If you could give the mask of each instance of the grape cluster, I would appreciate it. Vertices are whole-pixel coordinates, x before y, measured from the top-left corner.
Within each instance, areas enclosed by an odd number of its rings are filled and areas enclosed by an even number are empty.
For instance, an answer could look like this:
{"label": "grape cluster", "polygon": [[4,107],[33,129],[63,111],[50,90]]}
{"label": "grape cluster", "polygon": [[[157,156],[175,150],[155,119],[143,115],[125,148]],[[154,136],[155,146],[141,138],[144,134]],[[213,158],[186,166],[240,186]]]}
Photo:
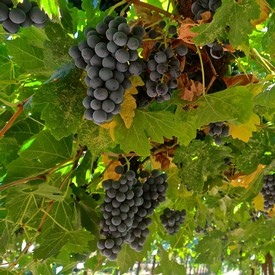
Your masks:
{"label": "grape cluster", "polygon": [[[128,170],[126,173],[122,174],[119,180],[107,180],[103,181],[103,187],[105,191],[105,197],[101,209],[103,216],[101,223],[101,234],[105,238],[100,239],[97,245],[102,255],[107,257],[110,260],[115,260],[124,242],[128,243],[134,249],[140,252],[146,239],[149,234],[148,226],[151,222],[150,216],[161,201],[165,200],[165,192],[167,187],[166,178],[166,174],[159,172],[161,171],[154,170],[149,174],[145,174],[146,178],[141,178],[145,181],[138,180],[136,173],[132,170]],[[119,165],[116,169],[116,173],[124,173],[122,172]]]}
{"label": "grape cluster", "polygon": [[181,224],[183,224],[186,215],[186,211],[184,210],[178,211],[180,210],[172,210],[166,207],[160,217],[161,222],[167,232],[171,235],[172,235],[178,232]]}
{"label": "grape cluster", "polygon": [[165,201],[166,197],[165,197],[167,186],[168,186],[166,181],[167,175],[158,170],[153,170],[150,174],[144,171],[141,176],[145,181],[142,186],[143,194],[142,196],[143,202],[139,207],[138,212],[136,213],[132,227],[125,241],[125,242],[129,244],[131,248],[139,252],[141,251],[146,239],[149,234],[148,226],[151,222],[151,218],[147,216],[151,215],[161,202]]}
{"label": "grape cluster", "polygon": [[145,69],[145,65],[143,61],[138,55],[138,50],[145,32],[141,26],[136,26],[131,30],[125,18],[120,16],[114,18],[111,16],[106,16],[103,21],[97,24],[95,28],[89,28],[85,30],[86,40],[80,41],[77,46],[72,46],[69,50],[69,54],[74,60],[77,67],[86,70],[87,74],[85,82],[88,87],[87,94],[82,103],[86,109],[84,115],[87,120],[92,120],[97,124],[103,123],[112,119],[112,117],[120,112],[120,106],[123,101],[125,90],[131,86],[129,77],[133,75],[139,75]]}
{"label": "grape cluster", "polygon": [[271,175],[265,175],[263,178],[264,183],[261,192],[264,198],[264,208],[266,211],[273,208],[275,204],[275,174]]}
{"label": "grape cluster", "polygon": [[22,3],[18,3],[15,8],[11,0],[0,0],[0,22],[2,25],[4,30],[9,33],[14,34],[19,31],[20,27],[27,28],[33,25],[38,28],[42,28],[45,27],[48,18],[44,11],[40,9],[36,3],[28,0],[24,0]]}
{"label": "grape cluster", "polygon": [[229,136],[229,126],[223,122],[216,122],[214,123],[210,123],[209,126],[209,135],[213,137],[216,144],[219,145],[222,143],[222,137],[226,137]]}
{"label": "grape cluster", "polygon": [[[171,91],[177,88],[177,79],[180,75],[180,62],[171,47],[165,48],[162,44],[160,47],[152,51],[152,52],[147,63],[147,69],[149,78],[146,82],[146,89],[147,95],[151,98],[156,98],[158,102],[160,102],[171,99]],[[179,56],[183,56],[187,54],[188,49],[185,45],[181,45],[176,48],[176,52]]]}
{"label": "grape cluster", "polygon": [[194,21],[200,20],[202,19],[201,14],[207,11],[209,11],[213,13],[215,13],[217,9],[221,6],[222,3],[221,0],[197,0],[192,4],[191,9],[191,10],[194,15]]}

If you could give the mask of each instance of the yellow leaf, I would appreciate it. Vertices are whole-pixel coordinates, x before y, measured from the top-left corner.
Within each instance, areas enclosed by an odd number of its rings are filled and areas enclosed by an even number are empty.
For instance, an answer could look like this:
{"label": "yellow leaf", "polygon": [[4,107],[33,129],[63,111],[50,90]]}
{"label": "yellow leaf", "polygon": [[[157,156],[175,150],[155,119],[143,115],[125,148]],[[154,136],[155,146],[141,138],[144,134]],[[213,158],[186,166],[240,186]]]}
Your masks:
{"label": "yellow leaf", "polygon": [[115,167],[122,164],[121,163],[121,162],[117,160],[110,159],[109,156],[103,155],[102,158],[102,160],[106,167],[107,167],[104,173],[103,180],[111,179],[113,180],[117,180],[119,179],[121,175],[116,173],[115,171]]}
{"label": "yellow leaf", "polygon": [[137,107],[135,98],[132,96],[131,91],[134,89],[136,90],[136,88],[134,88],[133,87],[129,89],[125,92],[123,103],[121,104],[121,108],[120,115],[123,120],[126,127],[128,129],[130,128],[133,121],[133,119],[135,115],[135,111],[136,107]]}
{"label": "yellow leaf", "polygon": [[245,142],[248,142],[250,138],[251,136],[252,138],[252,132],[257,130],[256,125],[258,125],[260,124],[260,120],[258,116],[255,114],[253,114],[250,118],[248,122],[244,124],[238,125],[230,124],[230,134],[233,138],[237,138]]}
{"label": "yellow leaf", "polygon": [[133,87],[142,86],[144,86],[144,83],[141,77],[140,76],[136,76],[132,75],[134,76],[130,76],[129,80],[131,81]]}
{"label": "yellow leaf", "polygon": [[260,192],[253,200],[253,204],[255,209],[260,211],[264,211],[264,199],[262,194]]}
{"label": "yellow leaf", "polygon": [[128,89],[126,91],[123,102],[122,101],[120,115],[123,120],[126,127],[128,130],[131,126],[135,115],[135,110],[137,106],[135,98],[131,95],[137,94],[138,92],[139,91],[135,88],[138,86],[143,86],[144,84],[140,76],[132,76],[128,79],[131,81],[132,86]]}
{"label": "yellow leaf", "polygon": [[100,126],[108,130],[109,130],[110,134],[111,137],[113,141],[115,140],[114,133],[114,129],[116,125],[116,121],[114,120],[111,121],[100,125]]}
{"label": "yellow leaf", "polygon": [[230,184],[235,187],[243,187],[247,189],[249,186],[259,174],[260,174],[264,167],[264,165],[260,164],[259,163],[257,170],[250,174],[246,175],[239,174],[234,176],[235,177],[231,179]]}

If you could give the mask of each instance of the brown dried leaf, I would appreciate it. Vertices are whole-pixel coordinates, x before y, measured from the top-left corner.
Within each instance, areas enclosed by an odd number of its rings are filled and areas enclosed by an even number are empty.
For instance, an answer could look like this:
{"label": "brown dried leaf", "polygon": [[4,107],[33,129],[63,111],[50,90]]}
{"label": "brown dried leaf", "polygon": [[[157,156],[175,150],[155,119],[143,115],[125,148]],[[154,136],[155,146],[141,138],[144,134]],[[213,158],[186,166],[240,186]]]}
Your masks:
{"label": "brown dried leaf", "polygon": [[223,77],[223,81],[224,81],[227,87],[229,87],[237,85],[246,85],[252,83],[257,83],[260,81],[252,74],[241,74],[237,75],[228,77]]}
{"label": "brown dried leaf", "polygon": [[191,32],[192,27],[199,25],[192,20],[193,19],[187,18],[183,20],[180,23],[178,30],[178,38],[182,40],[187,43],[192,44],[194,44],[193,39],[195,37],[199,34],[192,31]]}
{"label": "brown dried leaf", "polygon": [[193,101],[200,96],[203,92],[203,87],[201,82],[192,80],[189,80],[189,81],[186,86],[182,90],[179,94],[180,98],[187,101]]}

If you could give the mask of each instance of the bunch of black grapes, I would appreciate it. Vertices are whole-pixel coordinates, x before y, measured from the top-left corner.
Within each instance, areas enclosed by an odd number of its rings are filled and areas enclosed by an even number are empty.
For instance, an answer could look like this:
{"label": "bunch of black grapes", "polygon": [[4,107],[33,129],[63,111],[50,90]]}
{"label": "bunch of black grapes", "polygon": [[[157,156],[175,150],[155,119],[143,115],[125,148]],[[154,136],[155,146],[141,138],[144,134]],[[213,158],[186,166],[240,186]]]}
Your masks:
{"label": "bunch of black grapes", "polygon": [[184,221],[186,216],[186,211],[184,210],[174,210],[167,208],[166,207],[160,217],[161,222],[168,234],[172,235],[178,232],[180,228],[180,225],[183,224]]}
{"label": "bunch of black grapes", "polygon": [[188,52],[188,48],[183,44],[178,46],[175,50],[171,47],[164,48],[166,46],[157,44],[155,49],[151,53],[148,60],[147,65],[147,71],[146,90],[148,96],[155,99],[159,102],[171,99],[171,94],[173,90],[177,89],[178,85],[177,80],[181,73],[180,68],[180,62],[177,56],[185,56]]}
{"label": "bunch of black grapes", "polygon": [[15,34],[19,31],[20,27],[27,28],[33,25],[38,28],[44,28],[46,24],[48,17],[44,11],[40,9],[36,3],[28,0],[25,0],[21,3],[19,3],[14,7],[11,0],[0,0],[0,21],[5,31],[11,34]]}
{"label": "bunch of black grapes", "polygon": [[267,211],[273,208],[275,204],[275,174],[271,175],[265,175],[263,178],[264,183],[261,192],[264,198],[264,209]]}
{"label": "bunch of black grapes", "polygon": [[222,122],[216,122],[214,123],[210,123],[209,126],[209,132],[208,134],[213,137],[215,142],[217,145],[221,145],[222,143],[222,137],[226,137],[229,136],[229,127],[226,123]]}
{"label": "bunch of black grapes", "polygon": [[82,103],[86,109],[84,115],[87,120],[93,120],[96,124],[100,124],[110,120],[120,112],[120,106],[124,98],[125,90],[131,86],[130,76],[139,75],[145,70],[145,64],[138,54],[138,49],[141,45],[142,39],[145,33],[144,29],[140,26],[135,26],[132,30],[124,17],[119,16],[115,18],[111,16],[106,16],[103,21],[97,24],[95,28],[87,28],[84,33],[87,39],[79,42],[77,46],[72,46],[69,50],[69,54],[74,60],[77,67],[86,70],[87,74],[85,82],[88,87],[87,94]]}
{"label": "bunch of black grapes", "polygon": [[222,3],[221,0],[197,0],[192,4],[191,9],[191,10],[194,15],[194,21],[200,20],[202,19],[201,14],[207,11],[209,11],[213,13],[215,13],[217,9],[221,6]]}
{"label": "bunch of black grapes", "polygon": [[151,172],[141,173],[139,181],[138,176],[132,169],[125,172],[122,166],[118,166],[115,170],[118,174],[122,174],[118,180],[105,180],[102,185],[105,191],[104,201],[101,208],[103,218],[100,225],[102,238],[98,242],[98,247],[102,255],[107,257],[110,260],[115,260],[124,242],[128,243],[132,249],[140,252],[148,235],[149,235],[148,225],[152,222],[148,216],[152,214],[161,201],[165,200],[165,194],[167,186],[166,180],[167,176],[162,172],[155,170]]}

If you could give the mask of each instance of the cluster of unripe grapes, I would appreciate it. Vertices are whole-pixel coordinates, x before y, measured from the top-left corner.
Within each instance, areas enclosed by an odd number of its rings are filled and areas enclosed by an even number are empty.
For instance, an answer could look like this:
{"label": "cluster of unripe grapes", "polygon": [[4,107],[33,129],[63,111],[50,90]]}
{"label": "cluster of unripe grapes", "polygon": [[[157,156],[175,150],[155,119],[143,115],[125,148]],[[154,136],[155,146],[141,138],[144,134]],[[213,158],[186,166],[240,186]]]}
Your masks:
{"label": "cluster of unripe grapes", "polygon": [[264,209],[267,211],[273,208],[275,204],[275,174],[271,175],[265,175],[263,178],[263,187],[261,191],[262,194],[264,198]]}
{"label": "cluster of unripe grapes", "polygon": [[45,27],[48,17],[44,11],[40,9],[36,3],[28,0],[24,0],[22,3],[18,3],[15,8],[11,0],[0,0],[0,22],[6,32],[13,34],[17,33],[19,31],[20,27],[27,28],[33,25],[38,28],[42,28]]}
{"label": "cluster of unripe grapes", "polygon": [[213,137],[216,144],[218,145],[222,144],[222,137],[226,137],[229,136],[229,127],[226,123],[222,122],[216,122],[214,123],[210,123],[209,126],[209,130],[208,134]]}
{"label": "cluster of unripe grapes", "polygon": [[221,0],[197,0],[192,4],[191,9],[191,10],[194,15],[194,21],[200,20],[202,19],[201,14],[207,11],[209,11],[213,13],[215,13],[217,9],[221,6],[222,3]]}
{"label": "cluster of unripe grapes", "polygon": [[104,201],[101,207],[103,217],[100,224],[102,237],[98,242],[98,247],[102,255],[105,256],[110,260],[115,260],[124,242],[129,244],[131,248],[137,251],[141,251],[144,244],[149,233],[148,227],[151,222],[150,216],[159,203],[165,200],[165,196],[167,185],[166,181],[167,175],[158,170],[154,170],[150,173],[146,171],[141,171],[139,175],[132,170],[124,171],[123,166],[117,166],[115,171],[122,176],[117,180],[107,180],[103,181],[102,185],[105,191]]}
{"label": "cluster of unripe grapes", "polygon": [[114,116],[120,112],[120,106],[123,101],[125,90],[131,86],[130,76],[138,75],[144,70],[145,64],[138,54],[138,49],[141,45],[142,38],[145,33],[144,29],[140,26],[136,26],[131,30],[125,18],[119,16],[115,18],[111,16],[106,16],[103,21],[97,24],[95,28],[87,28],[84,33],[87,38],[76,45],[78,46],[72,46],[69,50],[70,57],[73,57],[76,66],[87,71],[85,82],[88,87],[87,95],[82,102],[86,110],[84,115],[86,119],[91,120],[98,124],[111,120]]}
{"label": "cluster of unripe grapes", "polygon": [[167,208],[166,207],[160,217],[161,222],[168,234],[172,235],[178,232],[180,228],[180,225],[183,224],[184,221],[186,216],[186,211],[184,210],[174,210]]}

